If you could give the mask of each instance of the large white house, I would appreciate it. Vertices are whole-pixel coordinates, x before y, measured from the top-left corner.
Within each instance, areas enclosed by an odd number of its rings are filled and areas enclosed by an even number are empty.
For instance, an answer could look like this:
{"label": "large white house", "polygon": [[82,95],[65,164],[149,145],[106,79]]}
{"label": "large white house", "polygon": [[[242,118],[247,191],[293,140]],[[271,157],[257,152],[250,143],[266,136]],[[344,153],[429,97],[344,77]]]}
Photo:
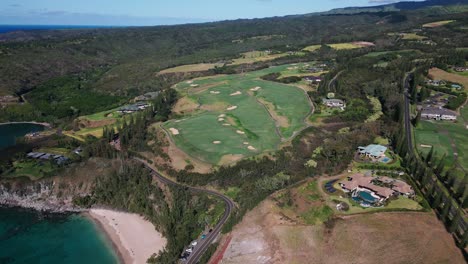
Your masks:
{"label": "large white house", "polygon": [[443,120],[456,120],[457,116],[455,112],[449,110],[444,108],[423,108],[421,111],[421,117],[426,119]]}
{"label": "large white house", "polygon": [[322,100],[323,104],[327,106],[328,107],[338,107],[340,108],[345,107],[345,104],[343,100],[339,99],[329,99],[323,98]]}

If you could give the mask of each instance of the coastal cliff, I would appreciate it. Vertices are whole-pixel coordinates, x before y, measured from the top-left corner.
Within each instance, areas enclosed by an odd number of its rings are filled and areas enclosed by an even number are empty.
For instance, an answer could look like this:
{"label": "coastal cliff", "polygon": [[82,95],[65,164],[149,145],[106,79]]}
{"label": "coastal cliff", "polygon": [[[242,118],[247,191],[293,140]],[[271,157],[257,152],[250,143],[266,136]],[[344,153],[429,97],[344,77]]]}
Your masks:
{"label": "coastal cliff", "polygon": [[[0,184],[0,204],[4,206],[19,207],[33,209],[40,211],[54,212],[58,213],[69,212],[79,212],[84,210],[73,204],[73,199],[74,193],[71,193],[59,196],[55,191],[56,183],[48,181],[38,182],[29,184],[19,184],[16,182],[12,183],[8,182]],[[17,186],[21,185],[21,187]]]}
{"label": "coastal cliff", "polygon": [[63,212],[78,212],[85,211],[85,209],[75,205],[73,199],[91,194],[92,187],[94,186],[96,177],[107,174],[115,162],[98,158],[93,158],[83,162],[73,164],[66,168],[55,176],[37,180],[30,180],[26,178],[4,179],[0,179],[0,206],[29,208],[41,211],[54,212],[62,213]]}

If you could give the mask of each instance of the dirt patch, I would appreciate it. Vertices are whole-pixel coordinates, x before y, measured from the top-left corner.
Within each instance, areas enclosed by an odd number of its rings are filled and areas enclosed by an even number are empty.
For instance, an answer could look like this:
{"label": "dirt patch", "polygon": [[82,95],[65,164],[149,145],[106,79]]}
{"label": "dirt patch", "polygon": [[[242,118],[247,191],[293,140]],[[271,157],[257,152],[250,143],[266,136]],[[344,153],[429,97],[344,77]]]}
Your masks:
{"label": "dirt patch", "polygon": [[409,212],[367,214],[350,216],[335,220],[334,227],[328,228],[323,225],[312,226],[297,224],[294,220],[281,214],[279,208],[272,199],[268,198],[245,216],[241,223],[237,225],[231,233],[232,240],[223,258],[223,263],[322,263],[326,264],[347,263],[351,260],[355,263],[365,264],[372,263],[465,263],[461,252],[455,245],[454,241],[433,213],[407,213]]}
{"label": "dirt patch", "polygon": [[260,103],[266,107],[269,113],[279,127],[283,127],[286,128],[290,126],[289,121],[287,117],[286,116],[282,116],[277,113],[275,109],[275,107],[272,103],[265,100],[261,98],[257,98],[257,99]]}
{"label": "dirt patch", "polygon": [[183,97],[177,101],[173,108],[173,112],[177,114],[183,114],[193,112],[197,110],[199,106],[197,103],[190,99],[186,97]]}
{"label": "dirt patch", "polygon": [[222,156],[222,158],[220,160],[219,165],[225,165],[234,163],[241,160],[244,156],[241,154],[229,154]]}
{"label": "dirt patch", "polygon": [[468,77],[463,76],[456,74],[450,73],[442,70],[438,68],[431,68],[429,71],[429,77],[432,79],[440,80],[444,80],[456,83],[463,85],[464,89],[468,91]]}

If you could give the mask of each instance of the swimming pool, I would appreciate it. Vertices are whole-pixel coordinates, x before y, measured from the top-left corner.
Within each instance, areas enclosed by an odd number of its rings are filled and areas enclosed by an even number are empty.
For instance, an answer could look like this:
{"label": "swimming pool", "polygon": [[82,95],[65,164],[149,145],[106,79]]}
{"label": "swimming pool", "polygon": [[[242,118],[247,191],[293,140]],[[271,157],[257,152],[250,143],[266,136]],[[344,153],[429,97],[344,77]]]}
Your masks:
{"label": "swimming pool", "polygon": [[380,159],[380,162],[384,163],[388,163],[392,160],[388,157],[384,157]]}
{"label": "swimming pool", "polygon": [[373,196],[368,192],[364,191],[360,191],[359,190],[358,195],[362,200],[372,203],[379,201],[378,200],[378,199]]}
{"label": "swimming pool", "polygon": [[375,197],[371,195],[371,193],[364,191],[357,191],[352,194],[352,199],[357,202],[361,204],[361,206],[366,207],[370,207],[372,203],[373,204],[377,202],[378,202],[378,198]]}

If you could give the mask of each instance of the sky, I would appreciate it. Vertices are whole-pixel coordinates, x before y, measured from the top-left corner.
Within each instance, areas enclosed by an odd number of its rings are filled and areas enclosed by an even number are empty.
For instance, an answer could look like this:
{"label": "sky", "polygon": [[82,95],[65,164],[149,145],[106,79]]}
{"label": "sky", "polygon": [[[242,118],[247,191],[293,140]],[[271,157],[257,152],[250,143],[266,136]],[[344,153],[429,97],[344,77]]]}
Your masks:
{"label": "sky", "polygon": [[129,26],[162,25],[203,22],[244,18],[257,18],[301,14],[323,11],[341,7],[378,5],[393,2],[395,0],[0,0],[0,24],[9,25],[100,25]]}

